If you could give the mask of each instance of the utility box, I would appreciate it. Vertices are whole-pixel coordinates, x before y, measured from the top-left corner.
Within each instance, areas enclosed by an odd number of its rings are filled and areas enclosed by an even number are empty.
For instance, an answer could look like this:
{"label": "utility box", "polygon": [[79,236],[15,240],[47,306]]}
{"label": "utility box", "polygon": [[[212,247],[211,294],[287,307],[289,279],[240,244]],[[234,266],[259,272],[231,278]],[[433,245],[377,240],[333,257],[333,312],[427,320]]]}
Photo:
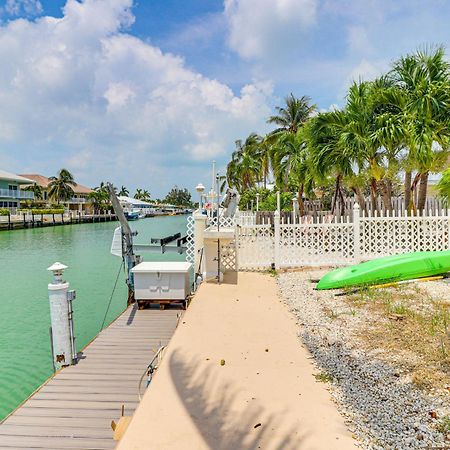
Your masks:
{"label": "utility box", "polygon": [[192,264],[187,262],[141,262],[131,270],[134,276],[135,300],[139,302],[153,302],[162,305],[173,302],[184,302],[190,293],[190,279],[189,274]]}

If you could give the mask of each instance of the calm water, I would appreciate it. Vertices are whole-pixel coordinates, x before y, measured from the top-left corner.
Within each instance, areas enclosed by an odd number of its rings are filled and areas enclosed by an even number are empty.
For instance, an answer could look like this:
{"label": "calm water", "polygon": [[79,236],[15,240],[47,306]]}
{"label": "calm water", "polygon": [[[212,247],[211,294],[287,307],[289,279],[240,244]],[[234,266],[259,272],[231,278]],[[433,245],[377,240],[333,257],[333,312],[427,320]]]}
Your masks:
{"label": "calm water", "polygon": [[[74,302],[74,318],[77,349],[81,349],[99,332],[122,260],[109,254],[113,231],[118,225],[117,221],[108,223],[75,225],[0,232],[0,420],[12,410],[52,374],[52,367],[49,332],[50,318],[46,284],[53,278],[45,269],[57,260],[70,267],[65,272],[65,278],[77,292],[77,298]],[[144,219],[132,222],[131,227],[139,232],[135,243],[150,243],[150,237],[160,237],[186,230],[186,215]],[[105,327],[120,314],[126,306],[127,294],[123,269],[105,321]],[[162,255],[143,252],[144,260],[183,260],[185,255],[171,254]]]}

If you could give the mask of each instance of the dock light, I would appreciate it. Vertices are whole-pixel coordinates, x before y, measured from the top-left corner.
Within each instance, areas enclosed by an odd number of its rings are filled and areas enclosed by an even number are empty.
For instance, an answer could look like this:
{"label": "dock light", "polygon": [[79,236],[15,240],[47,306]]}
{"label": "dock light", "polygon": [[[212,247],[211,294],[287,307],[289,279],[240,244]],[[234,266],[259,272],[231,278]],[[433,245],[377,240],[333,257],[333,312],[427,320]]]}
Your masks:
{"label": "dock light", "polygon": [[54,280],[53,284],[61,284],[62,282],[62,276],[64,269],[65,269],[69,267],[59,262],[55,262],[54,264],[47,268],[48,271],[52,271],[53,272]]}
{"label": "dock light", "polygon": [[205,189],[204,185],[201,183],[199,183],[196,187],[196,191],[198,192],[200,197],[199,205],[199,209],[201,212],[202,208],[202,201],[203,193]]}

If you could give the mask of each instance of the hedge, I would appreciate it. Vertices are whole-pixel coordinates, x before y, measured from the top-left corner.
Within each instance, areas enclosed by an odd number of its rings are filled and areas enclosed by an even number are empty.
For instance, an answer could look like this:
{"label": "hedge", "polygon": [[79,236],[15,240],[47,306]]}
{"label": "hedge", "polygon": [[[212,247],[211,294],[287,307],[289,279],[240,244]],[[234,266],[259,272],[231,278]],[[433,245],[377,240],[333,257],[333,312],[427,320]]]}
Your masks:
{"label": "hedge", "polygon": [[21,210],[17,210],[18,214],[28,213],[32,212],[31,213],[35,215],[48,214],[63,214],[65,209],[19,209]]}
{"label": "hedge", "polygon": [[10,213],[8,209],[5,209],[1,208],[0,211],[0,216],[8,216]]}

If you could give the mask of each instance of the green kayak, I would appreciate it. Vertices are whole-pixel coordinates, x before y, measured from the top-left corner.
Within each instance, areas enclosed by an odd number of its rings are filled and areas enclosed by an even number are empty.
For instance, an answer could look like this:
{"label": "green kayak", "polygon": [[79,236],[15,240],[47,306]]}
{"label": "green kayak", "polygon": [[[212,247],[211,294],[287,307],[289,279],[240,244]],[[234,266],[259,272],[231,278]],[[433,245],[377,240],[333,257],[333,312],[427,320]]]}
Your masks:
{"label": "green kayak", "polygon": [[378,284],[407,280],[443,274],[450,272],[450,250],[448,251],[422,252],[416,252],[390,256],[376,259],[352,266],[338,269],[330,272],[321,278],[316,288],[320,290]]}

